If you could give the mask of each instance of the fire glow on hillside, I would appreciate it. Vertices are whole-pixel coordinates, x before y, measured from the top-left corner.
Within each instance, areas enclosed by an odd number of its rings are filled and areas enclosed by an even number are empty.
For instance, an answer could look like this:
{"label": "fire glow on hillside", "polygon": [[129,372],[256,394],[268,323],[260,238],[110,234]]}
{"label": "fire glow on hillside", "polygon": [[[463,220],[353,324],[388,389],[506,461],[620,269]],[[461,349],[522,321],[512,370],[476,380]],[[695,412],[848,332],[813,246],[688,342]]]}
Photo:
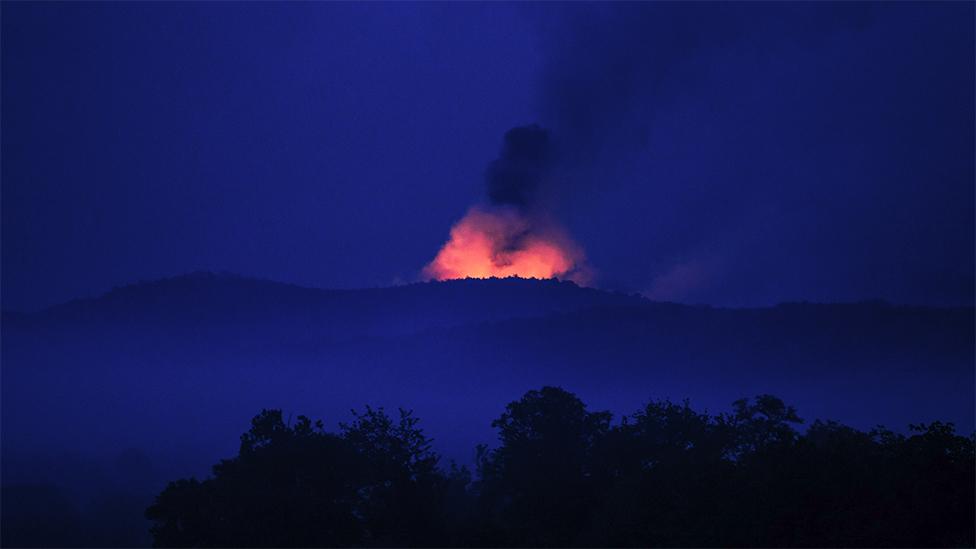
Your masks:
{"label": "fire glow on hillside", "polygon": [[430,264],[425,267],[424,276],[438,280],[497,277],[548,278],[560,277],[583,283],[585,278],[582,268],[584,257],[581,249],[557,226],[533,220],[515,208],[503,207],[474,207],[451,229],[450,237]]}

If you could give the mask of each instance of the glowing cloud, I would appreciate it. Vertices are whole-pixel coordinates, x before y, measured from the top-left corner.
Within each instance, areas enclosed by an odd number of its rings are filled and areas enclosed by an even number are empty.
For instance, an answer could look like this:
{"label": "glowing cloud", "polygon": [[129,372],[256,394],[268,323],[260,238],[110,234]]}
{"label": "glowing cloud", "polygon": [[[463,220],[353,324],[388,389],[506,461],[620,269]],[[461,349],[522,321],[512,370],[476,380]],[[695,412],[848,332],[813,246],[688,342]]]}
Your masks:
{"label": "glowing cloud", "polygon": [[450,230],[450,238],[423,272],[426,277],[441,280],[468,278],[510,277],[535,278],[541,279],[558,277],[585,283],[584,257],[581,249],[557,226],[532,220],[516,208],[502,207],[474,207]]}

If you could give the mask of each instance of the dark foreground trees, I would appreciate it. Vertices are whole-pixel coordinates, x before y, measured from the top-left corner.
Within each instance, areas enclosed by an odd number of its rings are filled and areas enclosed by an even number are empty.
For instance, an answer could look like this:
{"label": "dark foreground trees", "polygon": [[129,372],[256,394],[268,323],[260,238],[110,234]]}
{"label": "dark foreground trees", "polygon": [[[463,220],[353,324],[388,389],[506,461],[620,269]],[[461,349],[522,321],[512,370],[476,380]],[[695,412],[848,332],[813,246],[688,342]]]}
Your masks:
{"label": "dark foreground trees", "polygon": [[479,448],[476,476],[453,466],[444,471],[413,416],[403,410],[396,419],[371,408],[333,434],[303,416],[290,426],[278,410],[262,411],[242,439],[239,456],[216,464],[212,479],[174,481],[147,511],[156,545],[163,546],[970,546],[974,545],[974,439],[956,435],[949,424],[913,425],[909,437],[881,429],[865,433],[833,422],[815,422],[801,434],[796,411],[769,395],[736,402],[731,414],[711,415],[696,412],[685,403],[655,402],[613,426],[609,412],[590,412],[574,394],[548,386],[508,405],[496,422],[500,445],[495,449]]}
{"label": "dark foreground trees", "polygon": [[271,547],[375,545],[432,545],[446,540],[445,499],[450,492],[452,479],[437,469],[437,459],[410,412],[401,411],[396,421],[381,411],[368,408],[350,424],[343,424],[339,434],[325,432],[321,424],[301,415],[293,426],[285,423],[279,410],[265,410],[253,419],[251,429],[241,437],[239,456],[214,465],[213,478],[200,482],[194,479],[171,482],[147,511],[147,516],[156,522],[151,531],[157,546],[248,546]]}

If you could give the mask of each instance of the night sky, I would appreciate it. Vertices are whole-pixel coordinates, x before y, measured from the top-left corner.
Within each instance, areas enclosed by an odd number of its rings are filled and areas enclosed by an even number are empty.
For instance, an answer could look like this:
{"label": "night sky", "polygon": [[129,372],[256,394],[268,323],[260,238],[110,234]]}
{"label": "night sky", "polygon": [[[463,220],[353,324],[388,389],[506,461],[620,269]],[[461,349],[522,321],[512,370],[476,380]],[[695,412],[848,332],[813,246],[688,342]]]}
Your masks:
{"label": "night sky", "polygon": [[224,271],[318,287],[349,288],[414,282],[468,208],[485,200],[485,171],[510,127],[535,123],[549,129],[560,152],[546,206],[585,250],[595,286],[642,293],[655,299],[740,306],[800,300],[841,301],[880,298],[902,303],[961,305],[974,301],[974,3],[623,5],[501,4],[2,4],[2,273],[3,309],[33,310],[131,282],[200,270]]}

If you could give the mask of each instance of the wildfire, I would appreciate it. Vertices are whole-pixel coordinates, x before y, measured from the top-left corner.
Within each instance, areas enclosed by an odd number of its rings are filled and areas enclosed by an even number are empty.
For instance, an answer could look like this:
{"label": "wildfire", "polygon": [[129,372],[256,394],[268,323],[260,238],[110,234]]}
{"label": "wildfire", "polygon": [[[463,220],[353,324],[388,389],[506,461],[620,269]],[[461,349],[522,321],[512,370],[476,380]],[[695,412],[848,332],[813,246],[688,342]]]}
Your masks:
{"label": "wildfire", "polygon": [[475,206],[450,230],[450,238],[440,250],[432,262],[425,267],[423,275],[439,280],[498,277],[547,278],[560,277],[582,282],[583,255],[580,249],[555,226],[540,226],[540,222],[531,220],[517,209],[504,207],[483,208]]}

